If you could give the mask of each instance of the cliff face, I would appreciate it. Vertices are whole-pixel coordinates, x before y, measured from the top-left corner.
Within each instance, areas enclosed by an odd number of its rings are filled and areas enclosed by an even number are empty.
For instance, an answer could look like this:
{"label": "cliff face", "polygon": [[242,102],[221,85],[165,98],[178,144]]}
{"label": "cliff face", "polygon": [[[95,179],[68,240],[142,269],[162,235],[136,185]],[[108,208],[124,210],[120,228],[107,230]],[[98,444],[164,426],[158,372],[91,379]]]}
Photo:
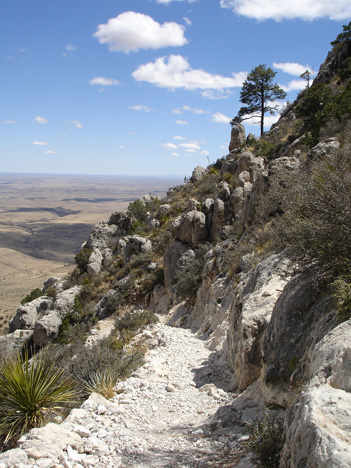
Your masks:
{"label": "cliff face", "polygon": [[[340,323],[336,315],[336,307],[323,271],[313,262],[308,265],[292,256],[284,243],[275,246],[272,225],[281,214],[279,200],[266,196],[279,176],[281,194],[285,190],[290,173],[296,173],[304,162],[333,155],[340,145],[337,137],[322,139],[312,148],[307,147],[306,122],[294,114],[298,101],[261,142],[245,142],[242,128],[236,129],[231,141],[231,153],[206,169],[197,168],[188,184],[168,190],[167,199],[161,201],[149,196],[131,205],[128,213],[113,213],[108,221],[95,226],[81,252],[79,266],[69,281],[52,281],[43,289],[54,288],[58,294],[53,298],[44,296],[21,307],[10,324],[10,334],[0,338],[0,350],[10,352],[20,349],[26,341],[41,347],[56,339],[63,321],[73,311],[75,299],[86,282],[100,278],[104,285],[89,305],[96,320],[109,316],[125,308],[135,311],[149,309],[163,315],[170,314],[170,323],[193,329],[204,338],[220,363],[229,369],[227,387],[241,395],[232,408],[245,407],[245,398],[249,401],[253,394],[264,405],[277,405],[286,411],[286,438],[280,466],[286,468],[315,467],[351,467],[350,425],[351,395],[351,337],[350,320]],[[337,68],[351,55],[349,41],[338,52],[328,58],[316,80],[317,84],[334,78]]]}

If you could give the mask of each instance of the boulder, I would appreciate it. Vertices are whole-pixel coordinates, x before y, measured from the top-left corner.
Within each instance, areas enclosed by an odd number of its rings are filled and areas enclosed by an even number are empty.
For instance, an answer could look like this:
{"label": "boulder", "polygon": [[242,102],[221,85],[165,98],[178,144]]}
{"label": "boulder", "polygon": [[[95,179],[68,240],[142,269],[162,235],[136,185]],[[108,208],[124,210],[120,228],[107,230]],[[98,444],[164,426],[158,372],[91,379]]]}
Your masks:
{"label": "boulder", "polygon": [[101,251],[106,248],[111,248],[115,246],[119,237],[124,234],[125,230],[124,228],[121,228],[117,225],[111,223],[111,219],[117,214],[115,212],[110,218],[109,222],[98,223],[93,227],[88,239],[85,244],[85,248],[86,247],[93,250],[99,250]]}
{"label": "boulder", "polygon": [[96,276],[100,274],[102,268],[103,256],[101,252],[98,248],[95,248],[91,254],[89,258],[88,264],[87,267],[87,273],[92,276]]}
{"label": "boulder", "polygon": [[134,220],[133,216],[124,211],[120,211],[112,213],[108,221],[108,225],[113,225],[117,226],[117,235],[122,237],[128,235],[133,224]]}
{"label": "boulder", "polygon": [[235,376],[239,391],[243,390],[260,377],[263,364],[263,341],[275,304],[283,289],[289,280],[292,268],[289,260],[282,254],[272,254],[260,263],[255,271],[242,275],[231,306],[228,339],[229,357]]}
{"label": "boulder", "polygon": [[23,305],[17,309],[16,314],[14,318],[10,320],[9,325],[9,329],[10,333],[18,329],[26,330],[27,329],[33,329],[38,316],[38,314],[42,314],[46,311],[51,309],[53,303],[53,299],[48,299],[45,295]]}
{"label": "boulder", "polygon": [[200,166],[197,166],[193,171],[190,180],[192,182],[196,182],[202,179],[207,172],[207,171],[204,167]]}
{"label": "boulder", "polygon": [[34,328],[33,337],[33,341],[36,346],[40,348],[47,345],[57,337],[59,332],[60,325],[62,324],[62,320],[59,315],[57,311],[52,311],[36,322]]}
{"label": "boulder", "polygon": [[184,215],[180,217],[176,218],[171,227],[171,232],[174,238],[182,242],[183,243],[188,244],[192,247],[195,247],[209,239],[208,238],[208,232],[206,224],[206,217],[204,213],[194,210],[188,212]]}
{"label": "boulder", "polygon": [[133,256],[143,253],[149,252],[152,250],[152,246],[151,241],[138,235],[132,236],[127,236],[122,239],[118,242],[118,253],[122,254],[124,263],[129,263]]}
{"label": "boulder", "polygon": [[332,154],[337,150],[339,149],[340,145],[339,141],[334,137],[330,138],[322,141],[312,148],[309,153],[309,157],[313,159],[316,159],[328,156]]}
{"label": "boulder", "polygon": [[164,259],[164,279],[166,288],[170,289],[174,283],[175,277],[180,267],[185,264],[188,258],[194,258],[195,254],[192,249],[188,246],[180,242],[175,240],[168,246],[165,252]]}
{"label": "boulder", "polygon": [[0,357],[12,357],[18,354],[22,350],[23,346],[30,342],[33,334],[33,330],[22,330],[18,329],[13,332],[6,335],[0,336]]}
{"label": "boulder", "polygon": [[280,468],[305,467],[332,468],[336,467],[351,468],[351,460],[350,431],[351,395],[351,320],[339,325],[331,331],[318,343],[313,351],[308,369],[309,384],[288,411],[286,421],[287,432],[286,441],[282,454]]}
{"label": "boulder", "polygon": [[231,132],[231,138],[229,146],[229,152],[231,152],[235,150],[240,148],[246,141],[246,135],[245,128],[242,124],[238,123],[232,127]]}
{"label": "boulder", "polygon": [[251,183],[255,181],[259,175],[265,168],[264,162],[264,158],[259,156],[255,156],[249,151],[244,151],[240,156],[237,161],[238,166],[237,167],[237,174],[243,173],[241,172],[246,171],[250,174],[250,181]]}
{"label": "boulder", "polygon": [[264,356],[264,366],[262,372],[262,378],[261,393],[267,404],[276,404],[286,407],[295,399],[297,394],[305,387],[308,377],[306,370],[311,359],[311,352],[320,340],[338,324],[334,311],[334,302],[330,296],[328,289],[318,277],[318,272],[309,269],[294,276],[284,288],[275,304],[271,319],[264,338],[263,350]]}
{"label": "boulder", "polygon": [[167,215],[169,212],[171,208],[171,205],[167,204],[161,204],[159,208],[156,217],[158,218],[162,218],[162,217]]}

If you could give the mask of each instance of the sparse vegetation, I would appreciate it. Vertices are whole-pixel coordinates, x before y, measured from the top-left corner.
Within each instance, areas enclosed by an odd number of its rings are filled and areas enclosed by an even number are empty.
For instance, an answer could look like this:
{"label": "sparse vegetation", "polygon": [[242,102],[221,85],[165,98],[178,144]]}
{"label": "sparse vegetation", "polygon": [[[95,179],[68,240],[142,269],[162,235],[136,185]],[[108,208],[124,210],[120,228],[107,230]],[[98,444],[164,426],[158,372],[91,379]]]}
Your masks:
{"label": "sparse vegetation", "polygon": [[21,303],[22,305],[26,303],[31,302],[36,299],[44,295],[44,293],[41,289],[37,288],[33,290],[32,290],[30,294],[28,294],[25,298],[21,300]]}
{"label": "sparse vegetation", "polygon": [[257,415],[255,421],[250,421],[246,424],[250,437],[247,447],[247,449],[252,455],[251,460],[256,467],[265,468],[279,468],[280,462],[280,456],[285,440],[284,423],[282,419],[272,418],[269,416],[268,409],[263,414]]}

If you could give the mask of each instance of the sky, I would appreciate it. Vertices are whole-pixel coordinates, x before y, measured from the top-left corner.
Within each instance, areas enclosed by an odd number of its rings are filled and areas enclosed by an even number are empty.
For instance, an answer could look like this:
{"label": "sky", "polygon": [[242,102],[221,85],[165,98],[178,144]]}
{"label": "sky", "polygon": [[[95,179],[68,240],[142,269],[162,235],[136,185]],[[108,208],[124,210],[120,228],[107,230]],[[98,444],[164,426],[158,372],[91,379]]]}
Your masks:
{"label": "sky", "polygon": [[[0,172],[75,174],[190,176],[195,165],[206,166],[227,154],[231,128],[229,122],[241,108],[240,91],[247,74],[262,63],[276,71],[275,81],[287,92],[287,100],[293,101],[307,83],[299,77],[306,69],[315,75],[331,47],[330,43],[351,19],[351,0],[192,0],[1,0],[0,11]],[[259,126],[251,120],[245,122],[246,131],[259,135]],[[278,117],[267,115],[265,121],[267,131]]]}

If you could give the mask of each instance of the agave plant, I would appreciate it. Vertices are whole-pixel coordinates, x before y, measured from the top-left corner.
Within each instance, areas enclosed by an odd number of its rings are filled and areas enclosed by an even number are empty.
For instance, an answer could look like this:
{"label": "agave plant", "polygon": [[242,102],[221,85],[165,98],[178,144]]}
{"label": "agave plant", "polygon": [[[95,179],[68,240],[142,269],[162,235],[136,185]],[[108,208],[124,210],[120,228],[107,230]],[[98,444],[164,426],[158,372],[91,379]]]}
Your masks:
{"label": "agave plant", "polygon": [[76,395],[75,384],[63,375],[65,370],[56,370],[53,363],[42,357],[31,363],[28,357],[28,352],[23,355],[19,355],[14,359],[5,359],[0,364],[0,436],[5,443],[19,438],[22,434],[35,427],[40,427],[53,415],[61,414],[64,407],[73,402]]}
{"label": "agave plant", "polygon": [[84,385],[87,391],[91,393],[94,392],[101,394],[104,398],[108,399],[112,398],[115,394],[115,388],[117,381],[118,376],[113,368],[106,368],[102,370],[97,370],[91,373],[85,381]]}

